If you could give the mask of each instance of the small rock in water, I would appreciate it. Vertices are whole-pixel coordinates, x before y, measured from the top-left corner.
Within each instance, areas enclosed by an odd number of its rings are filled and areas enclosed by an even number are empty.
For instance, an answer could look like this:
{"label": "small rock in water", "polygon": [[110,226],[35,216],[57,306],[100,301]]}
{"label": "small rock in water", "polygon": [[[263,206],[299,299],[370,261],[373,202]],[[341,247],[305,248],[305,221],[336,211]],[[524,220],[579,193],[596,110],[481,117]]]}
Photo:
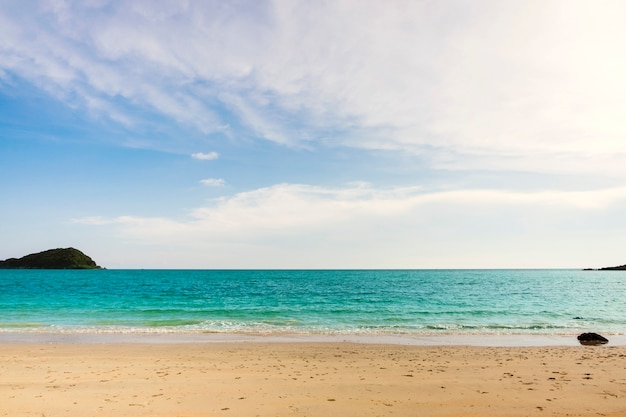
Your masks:
{"label": "small rock in water", "polygon": [[608,339],[596,333],[584,333],[580,335],[577,338],[582,345],[592,345],[592,346],[605,344],[608,343]]}

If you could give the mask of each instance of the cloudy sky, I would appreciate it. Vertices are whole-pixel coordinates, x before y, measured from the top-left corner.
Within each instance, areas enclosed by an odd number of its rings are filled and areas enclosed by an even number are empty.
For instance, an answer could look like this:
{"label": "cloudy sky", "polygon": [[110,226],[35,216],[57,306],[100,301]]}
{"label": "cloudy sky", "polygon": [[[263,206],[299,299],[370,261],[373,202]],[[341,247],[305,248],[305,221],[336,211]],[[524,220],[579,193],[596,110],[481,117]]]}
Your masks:
{"label": "cloudy sky", "polygon": [[596,267],[626,263],[626,24],[625,1],[440,1],[298,0],[273,1],[9,0],[0,2],[0,260],[55,247],[78,247],[107,268],[471,268]]}

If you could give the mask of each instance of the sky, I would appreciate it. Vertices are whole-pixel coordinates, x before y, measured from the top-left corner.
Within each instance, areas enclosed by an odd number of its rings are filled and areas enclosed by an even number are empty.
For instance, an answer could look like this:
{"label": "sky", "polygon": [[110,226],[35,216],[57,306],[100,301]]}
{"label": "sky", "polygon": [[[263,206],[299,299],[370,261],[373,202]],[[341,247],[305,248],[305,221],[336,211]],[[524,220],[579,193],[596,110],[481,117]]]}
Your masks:
{"label": "sky", "polygon": [[626,2],[619,1],[295,0],[170,1],[146,0],[4,0],[0,6],[0,260],[58,247],[77,247],[106,268],[581,268],[626,264],[626,47]]}

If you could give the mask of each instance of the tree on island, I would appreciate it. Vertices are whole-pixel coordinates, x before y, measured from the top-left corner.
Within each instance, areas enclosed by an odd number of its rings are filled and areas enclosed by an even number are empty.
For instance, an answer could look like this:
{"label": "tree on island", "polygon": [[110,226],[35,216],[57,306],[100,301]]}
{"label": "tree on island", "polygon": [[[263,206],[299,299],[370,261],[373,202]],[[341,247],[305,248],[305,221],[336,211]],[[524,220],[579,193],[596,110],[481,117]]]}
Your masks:
{"label": "tree on island", "polygon": [[91,258],[79,250],[71,248],[62,248],[52,249],[37,253],[27,255],[21,258],[11,258],[4,261],[0,261],[0,269],[102,269]]}

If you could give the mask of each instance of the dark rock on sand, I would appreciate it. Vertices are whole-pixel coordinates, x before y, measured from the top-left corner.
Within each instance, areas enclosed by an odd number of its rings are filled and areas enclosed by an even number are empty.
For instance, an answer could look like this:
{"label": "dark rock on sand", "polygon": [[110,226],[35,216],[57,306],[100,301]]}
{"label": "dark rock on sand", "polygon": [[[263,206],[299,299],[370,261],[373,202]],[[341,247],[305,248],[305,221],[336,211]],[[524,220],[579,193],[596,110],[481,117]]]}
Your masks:
{"label": "dark rock on sand", "polygon": [[596,333],[584,333],[580,335],[577,338],[582,345],[600,345],[608,343],[608,339]]}

